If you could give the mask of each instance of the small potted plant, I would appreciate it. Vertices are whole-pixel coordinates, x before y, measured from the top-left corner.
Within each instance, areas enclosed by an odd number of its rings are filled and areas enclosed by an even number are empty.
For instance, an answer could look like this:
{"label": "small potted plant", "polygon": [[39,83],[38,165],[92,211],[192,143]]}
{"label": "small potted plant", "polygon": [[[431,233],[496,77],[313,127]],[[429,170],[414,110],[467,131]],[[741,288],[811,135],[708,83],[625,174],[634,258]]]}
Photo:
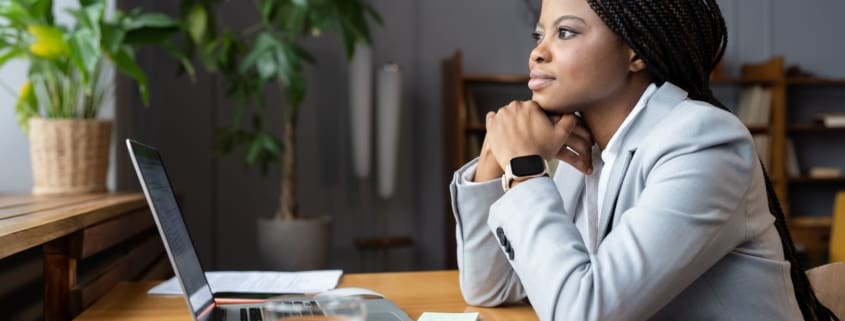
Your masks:
{"label": "small potted plant", "polygon": [[[293,270],[319,268],[325,265],[331,245],[331,219],[327,217],[309,218],[298,211],[296,153],[298,110],[306,94],[306,82],[303,66],[314,61],[311,55],[297,43],[302,37],[317,36],[324,32],[334,32],[341,37],[345,45],[347,58],[352,58],[357,44],[370,42],[368,18],[380,23],[381,19],[375,10],[363,0],[258,0],[253,2],[259,21],[245,28],[234,28],[220,24],[221,19],[214,17],[215,7],[221,2],[214,0],[184,0],[183,5],[183,17],[190,39],[189,52],[196,54],[208,70],[220,74],[228,97],[236,102],[232,127],[218,129],[217,148],[223,154],[229,153],[239,146],[245,146],[245,163],[260,167],[264,173],[272,166],[281,166],[282,177],[279,208],[271,218],[257,220],[257,226],[260,255],[270,264],[279,269]],[[274,119],[267,125],[263,96],[266,90],[277,90],[287,95],[282,107],[285,115],[282,125]],[[285,126],[281,138],[272,132],[273,126]],[[287,245],[296,245],[289,248],[279,249]]]}
{"label": "small potted plant", "polygon": [[[169,36],[180,29],[179,21],[158,13],[146,13],[138,9],[128,12],[115,11],[110,17],[106,12],[107,0],[80,0],[78,8],[68,9],[67,13],[73,18],[73,26],[59,25],[54,16],[53,0],[3,0],[0,4],[0,68],[10,61],[18,59],[29,63],[28,79],[20,88],[15,109],[18,123],[29,136],[31,152],[35,194],[68,194],[104,192],[111,133],[111,121],[97,120],[98,113],[113,90],[112,79],[114,69],[136,81],[145,105],[149,99],[146,74],[135,62],[135,49],[143,45],[164,45],[174,56],[181,54],[168,46]],[[190,71],[190,66],[184,58],[182,63]]]}

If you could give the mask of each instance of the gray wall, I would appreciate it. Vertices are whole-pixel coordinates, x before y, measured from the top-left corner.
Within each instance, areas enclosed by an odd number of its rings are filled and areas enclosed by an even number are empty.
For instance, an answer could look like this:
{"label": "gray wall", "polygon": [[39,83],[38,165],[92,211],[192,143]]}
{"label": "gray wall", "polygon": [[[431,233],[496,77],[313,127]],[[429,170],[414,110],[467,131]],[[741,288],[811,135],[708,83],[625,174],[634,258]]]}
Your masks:
{"label": "gray wall", "polygon": [[[374,193],[375,179],[359,180],[351,174],[346,97],[346,69],[339,43],[329,35],[306,41],[306,46],[314,52],[320,64],[309,69],[309,95],[302,110],[300,144],[301,209],[306,216],[332,215],[337,223],[334,265],[350,271],[379,270],[386,267],[373,263],[373,256],[356,252],[352,246],[354,238],[382,233],[372,221],[381,219],[391,234],[410,234],[417,242],[415,249],[391,253],[389,269],[440,269],[445,263],[443,230],[444,189],[447,183],[441,176],[440,61],[458,49],[463,50],[466,70],[472,73],[524,73],[532,42],[529,36],[535,22],[521,1],[497,0],[425,0],[371,0],[386,21],[383,27],[374,27],[375,63],[394,61],[404,66],[405,112],[400,140],[402,145],[396,197],[383,201]],[[255,218],[272,215],[278,204],[279,178],[278,170],[265,177],[243,166],[240,154],[222,158],[213,157],[213,128],[229,123],[230,108],[213,76],[199,75],[196,84],[175,75],[176,64],[156,51],[144,51],[140,58],[150,74],[153,98],[151,108],[143,109],[130,89],[118,103],[119,137],[131,136],[162,148],[175,189],[180,192],[186,217],[203,262],[214,268],[262,268],[255,246]],[[729,73],[742,63],[761,61],[775,54],[785,54],[788,63],[799,63],[807,70],[831,77],[845,77],[845,46],[836,32],[845,26],[837,14],[845,11],[845,3],[837,1],[811,1],[719,0],[728,22],[731,38],[726,60]],[[20,156],[22,148],[1,137],[4,165],[0,184],[18,187],[28,184],[23,178],[5,176],[8,166],[28,167],[28,161]],[[244,25],[255,18],[248,13],[252,2],[227,2],[227,18]],[[116,157],[120,188],[138,189],[122,148]],[[0,115],[0,132],[17,131],[7,107]],[[149,3],[161,10],[177,11],[177,3],[137,0],[133,3]],[[278,101],[277,95],[270,94],[269,101]]]}

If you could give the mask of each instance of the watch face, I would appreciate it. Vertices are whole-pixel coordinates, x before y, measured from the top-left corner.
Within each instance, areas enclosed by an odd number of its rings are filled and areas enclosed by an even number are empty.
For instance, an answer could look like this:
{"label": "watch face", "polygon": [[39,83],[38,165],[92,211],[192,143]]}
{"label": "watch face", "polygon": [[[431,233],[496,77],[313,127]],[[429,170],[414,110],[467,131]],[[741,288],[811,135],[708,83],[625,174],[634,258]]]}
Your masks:
{"label": "watch face", "polygon": [[545,163],[543,159],[538,155],[532,155],[528,156],[524,156],[513,158],[510,162],[511,170],[514,176],[518,177],[522,177],[536,175],[541,174],[545,169]]}

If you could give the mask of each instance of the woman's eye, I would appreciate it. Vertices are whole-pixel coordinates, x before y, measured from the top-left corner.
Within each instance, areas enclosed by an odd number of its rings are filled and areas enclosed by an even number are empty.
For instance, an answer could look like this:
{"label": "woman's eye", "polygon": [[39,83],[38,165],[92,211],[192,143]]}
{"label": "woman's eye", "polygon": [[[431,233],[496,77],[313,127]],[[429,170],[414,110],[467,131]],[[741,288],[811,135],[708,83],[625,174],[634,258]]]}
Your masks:
{"label": "woman's eye", "polygon": [[532,32],[531,36],[534,41],[539,43],[542,39],[543,35],[539,32]]}
{"label": "woman's eye", "polygon": [[565,28],[559,28],[558,31],[558,37],[561,39],[569,39],[577,35],[577,33],[573,31],[569,30]]}

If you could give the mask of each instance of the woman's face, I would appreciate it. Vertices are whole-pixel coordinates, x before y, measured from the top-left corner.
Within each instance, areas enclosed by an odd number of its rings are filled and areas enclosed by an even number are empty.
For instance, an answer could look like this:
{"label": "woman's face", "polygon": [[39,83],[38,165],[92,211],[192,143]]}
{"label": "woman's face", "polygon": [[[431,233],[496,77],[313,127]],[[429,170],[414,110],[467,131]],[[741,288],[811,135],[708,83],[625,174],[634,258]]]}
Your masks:
{"label": "woman's face", "polygon": [[530,76],[529,87],[533,93],[533,99],[545,110],[560,113],[583,111],[610,98],[626,85],[634,57],[634,53],[620,37],[612,31],[590,7],[585,0],[543,0],[541,15],[535,33],[537,43],[529,58]]}

